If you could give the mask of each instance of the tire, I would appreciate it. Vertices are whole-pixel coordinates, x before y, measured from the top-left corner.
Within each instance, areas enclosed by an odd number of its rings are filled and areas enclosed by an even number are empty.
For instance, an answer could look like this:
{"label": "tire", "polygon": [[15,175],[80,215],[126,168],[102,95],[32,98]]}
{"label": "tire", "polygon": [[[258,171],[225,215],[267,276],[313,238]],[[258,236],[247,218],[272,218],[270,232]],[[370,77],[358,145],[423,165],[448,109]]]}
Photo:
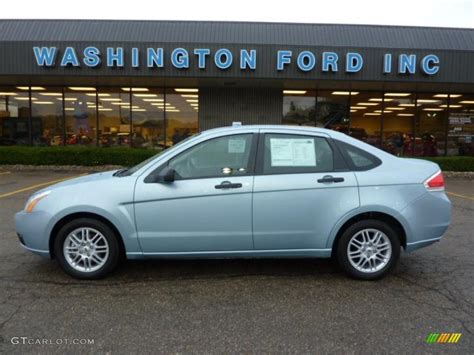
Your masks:
{"label": "tire", "polygon": [[364,280],[376,280],[385,276],[391,272],[396,265],[400,255],[400,240],[393,228],[388,224],[379,220],[362,220],[348,227],[343,233],[337,244],[337,261],[345,273],[354,278]]}
{"label": "tire", "polygon": [[102,278],[110,272],[115,269],[120,259],[120,249],[117,237],[111,228],[103,222],[90,218],[79,218],[66,223],[59,231],[54,242],[54,252],[59,264],[64,271],[71,276],[78,279],[97,279]]}

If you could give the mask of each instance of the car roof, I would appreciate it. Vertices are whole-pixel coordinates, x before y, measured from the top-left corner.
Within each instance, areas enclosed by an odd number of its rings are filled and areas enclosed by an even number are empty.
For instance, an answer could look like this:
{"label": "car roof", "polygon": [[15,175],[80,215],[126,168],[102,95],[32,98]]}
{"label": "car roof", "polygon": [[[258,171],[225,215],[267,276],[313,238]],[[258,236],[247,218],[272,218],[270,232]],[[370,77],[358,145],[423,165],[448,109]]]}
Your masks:
{"label": "car roof", "polygon": [[223,133],[244,131],[248,132],[250,130],[256,132],[261,129],[269,129],[294,131],[298,131],[316,133],[322,133],[330,136],[335,132],[332,130],[323,128],[306,126],[284,125],[233,125],[229,126],[211,129],[200,132],[204,135]]}

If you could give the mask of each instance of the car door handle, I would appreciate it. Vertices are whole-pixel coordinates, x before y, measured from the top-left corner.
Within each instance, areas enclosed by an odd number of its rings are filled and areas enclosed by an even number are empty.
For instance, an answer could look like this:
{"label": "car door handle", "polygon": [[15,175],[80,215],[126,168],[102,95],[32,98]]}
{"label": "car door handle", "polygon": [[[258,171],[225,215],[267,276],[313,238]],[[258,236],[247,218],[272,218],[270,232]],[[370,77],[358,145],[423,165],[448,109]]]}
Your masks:
{"label": "car door handle", "polygon": [[340,177],[334,177],[330,175],[327,175],[322,178],[317,180],[318,183],[339,183],[344,181],[344,178]]}
{"label": "car door handle", "polygon": [[242,188],[242,183],[232,183],[229,181],[225,181],[220,184],[215,186],[216,189],[225,189],[238,188]]}

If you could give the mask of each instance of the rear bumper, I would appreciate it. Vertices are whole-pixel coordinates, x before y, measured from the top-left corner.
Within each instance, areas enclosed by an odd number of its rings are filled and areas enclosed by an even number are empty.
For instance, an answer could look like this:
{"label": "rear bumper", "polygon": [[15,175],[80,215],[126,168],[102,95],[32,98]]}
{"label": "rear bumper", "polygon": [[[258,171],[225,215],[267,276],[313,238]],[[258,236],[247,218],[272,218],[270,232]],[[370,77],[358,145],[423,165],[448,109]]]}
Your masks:
{"label": "rear bumper", "polygon": [[40,211],[31,213],[27,213],[22,210],[15,215],[15,226],[20,243],[26,250],[45,257],[50,257],[49,248],[49,238],[46,233],[47,225],[51,217],[46,212]]}
{"label": "rear bumper", "polygon": [[403,218],[406,222],[408,226],[406,251],[408,252],[419,249],[434,243],[440,240],[448,228],[451,221],[451,203],[444,191],[438,191],[434,192],[427,192],[411,203],[400,213]]}

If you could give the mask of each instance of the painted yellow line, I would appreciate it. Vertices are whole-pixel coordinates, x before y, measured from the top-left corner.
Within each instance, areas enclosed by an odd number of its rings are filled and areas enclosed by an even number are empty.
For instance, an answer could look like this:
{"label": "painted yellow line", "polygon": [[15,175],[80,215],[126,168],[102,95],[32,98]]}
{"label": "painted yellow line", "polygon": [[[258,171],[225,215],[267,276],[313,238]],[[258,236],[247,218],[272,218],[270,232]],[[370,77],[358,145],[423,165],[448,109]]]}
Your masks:
{"label": "painted yellow line", "polygon": [[453,196],[467,199],[472,200],[474,201],[474,197],[464,195],[460,194],[453,193],[451,192],[447,192],[448,195],[452,195]]}
{"label": "painted yellow line", "polygon": [[12,173],[9,171],[5,171],[7,172],[0,172],[0,175],[4,175]]}
{"label": "painted yellow line", "polygon": [[45,186],[51,185],[57,183],[77,177],[87,175],[87,172],[83,174],[77,175],[50,181],[30,186],[17,190],[4,194],[0,195],[0,199],[3,198],[7,197],[20,193],[34,189]]}

